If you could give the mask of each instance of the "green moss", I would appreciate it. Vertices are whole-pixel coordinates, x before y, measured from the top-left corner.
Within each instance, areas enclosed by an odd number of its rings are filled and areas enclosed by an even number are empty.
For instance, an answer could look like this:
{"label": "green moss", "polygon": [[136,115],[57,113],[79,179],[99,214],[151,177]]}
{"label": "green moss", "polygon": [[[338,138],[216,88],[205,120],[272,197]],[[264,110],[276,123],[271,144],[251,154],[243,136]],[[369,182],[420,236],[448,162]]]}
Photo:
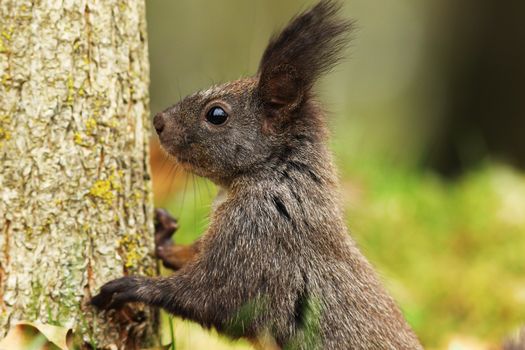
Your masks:
{"label": "green moss", "polygon": [[5,29],[1,31],[1,36],[7,40],[8,41],[12,40],[11,39],[11,36],[13,32],[13,28],[9,28],[11,29]]}
{"label": "green moss", "polygon": [[110,176],[109,179],[111,186],[114,190],[119,192],[122,191],[122,185],[120,179],[122,177],[122,173],[121,171],[119,172],[115,172],[115,174]]}
{"label": "green moss", "polygon": [[122,253],[123,251],[123,256],[126,268],[131,268],[137,266],[140,261],[141,261],[143,257],[139,250],[140,245],[141,247],[141,242],[133,235],[126,234],[119,240],[119,245],[121,248]]}
{"label": "green moss", "polygon": [[81,133],[77,132],[76,132],[73,137],[75,144],[82,146],[86,146],[86,144],[83,137]]}
{"label": "green moss", "polygon": [[101,199],[107,203],[107,204],[111,204],[115,197],[115,195],[112,191],[112,187],[111,182],[110,180],[97,180],[92,186],[89,191],[89,194],[93,197]]}
{"label": "green moss", "polygon": [[97,123],[95,119],[93,117],[89,117],[91,118],[88,118],[85,124],[86,128],[86,133],[90,135],[92,135],[94,134],[97,127]]}
{"label": "green moss", "polygon": [[75,299],[75,294],[71,291],[75,290],[76,286],[71,285],[72,282],[65,279],[62,284],[62,288],[60,301],[58,303],[49,297],[50,291],[47,286],[37,279],[34,279],[31,284],[31,295],[30,302],[26,305],[25,317],[27,320],[32,321],[40,319],[44,316],[46,319],[45,323],[57,326],[62,326],[70,319],[72,311],[78,307],[78,303]]}
{"label": "green moss", "polygon": [[0,139],[2,139],[6,140],[6,141],[11,139],[11,133],[3,128],[1,126],[0,129]]}
{"label": "green moss", "polygon": [[136,190],[135,192],[134,190],[133,197],[135,201],[135,204],[139,204],[142,203],[144,197],[142,192],[138,190]]}
{"label": "green moss", "polygon": [[6,73],[2,75],[1,82],[3,86],[8,87],[10,84],[12,77],[7,73]]}
{"label": "green moss", "polygon": [[44,291],[43,285],[41,284],[39,280],[34,280],[31,284],[31,295],[30,302],[26,305],[25,316],[27,320],[33,320],[37,319],[40,313],[40,297]]}

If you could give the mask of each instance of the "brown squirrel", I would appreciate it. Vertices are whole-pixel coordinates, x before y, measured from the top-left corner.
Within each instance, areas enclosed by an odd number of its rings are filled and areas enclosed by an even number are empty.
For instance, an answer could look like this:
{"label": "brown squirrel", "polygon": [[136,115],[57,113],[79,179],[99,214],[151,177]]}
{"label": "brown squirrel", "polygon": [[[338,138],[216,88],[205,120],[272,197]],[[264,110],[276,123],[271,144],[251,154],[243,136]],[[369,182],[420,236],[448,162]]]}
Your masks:
{"label": "brown squirrel", "polygon": [[233,338],[246,338],[261,346],[284,349],[422,349],[421,345],[393,300],[387,293],[370,265],[347,232],[338,198],[338,181],[327,144],[326,117],[312,90],[317,79],[337,63],[347,43],[352,23],[337,16],[341,5],[331,0],[322,0],[316,6],[294,18],[282,32],[271,40],[263,55],[258,72],[254,77],[242,79],[195,93],[154,117],[154,125],[164,149],[178,160],[189,171],[212,180],[221,188],[207,231],[194,245],[185,247],[173,244],[170,237],[176,230],[176,223],[164,210],[157,211],[156,237],[157,255],[165,264],[178,271],[168,277],[127,276],[108,282],[91,302],[101,309],[120,308],[125,302],[140,302],[164,309],[173,314],[215,329]]}

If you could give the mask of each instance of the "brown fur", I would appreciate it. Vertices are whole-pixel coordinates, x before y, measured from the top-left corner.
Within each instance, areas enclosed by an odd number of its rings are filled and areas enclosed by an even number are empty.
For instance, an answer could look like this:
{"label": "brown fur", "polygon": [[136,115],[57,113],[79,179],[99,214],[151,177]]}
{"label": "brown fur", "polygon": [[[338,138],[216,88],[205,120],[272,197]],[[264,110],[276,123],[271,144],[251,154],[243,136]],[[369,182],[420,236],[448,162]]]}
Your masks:
{"label": "brown fur", "polygon": [[[163,308],[174,314],[197,322],[205,327],[213,327],[232,338],[243,337],[284,349],[422,349],[395,303],[382,286],[374,271],[347,232],[338,198],[338,182],[326,141],[325,115],[314,99],[313,89],[315,81],[336,63],[346,43],[350,23],[337,17],[339,7],[335,1],[322,0],[318,5],[297,17],[270,43],[263,56],[257,76],[216,87],[193,94],[155,117],[154,123],[163,147],[190,170],[215,182],[222,190],[211,216],[211,224],[199,242],[193,257],[174,274],[168,278],[125,277],[109,282],[92,301],[101,308],[120,307],[124,302],[137,301]],[[219,126],[207,122],[206,113],[217,104],[229,112],[227,122]],[[164,217],[164,226],[159,228],[158,246],[171,246],[166,240],[174,231],[172,223]]]}

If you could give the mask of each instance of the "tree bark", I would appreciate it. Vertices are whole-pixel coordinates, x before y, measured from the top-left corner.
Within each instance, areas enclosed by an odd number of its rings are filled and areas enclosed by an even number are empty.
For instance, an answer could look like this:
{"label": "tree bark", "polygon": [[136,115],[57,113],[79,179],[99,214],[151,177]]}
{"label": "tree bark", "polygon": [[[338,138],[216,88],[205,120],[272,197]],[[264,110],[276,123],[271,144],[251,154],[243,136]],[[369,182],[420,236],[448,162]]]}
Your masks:
{"label": "tree bark", "polygon": [[18,320],[39,321],[73,328],[84,347],[108,348],[113,344],[122,349],[134,349],[155,339],[156,318],[154,313],[136,306],[102,317],[86,303],[103,283],[126,274],[155,274],[157,269],[153,255],[152,204],[147,145],[150,126],[148,112],[148,65],[144,0],[0,0],[0,337]]}

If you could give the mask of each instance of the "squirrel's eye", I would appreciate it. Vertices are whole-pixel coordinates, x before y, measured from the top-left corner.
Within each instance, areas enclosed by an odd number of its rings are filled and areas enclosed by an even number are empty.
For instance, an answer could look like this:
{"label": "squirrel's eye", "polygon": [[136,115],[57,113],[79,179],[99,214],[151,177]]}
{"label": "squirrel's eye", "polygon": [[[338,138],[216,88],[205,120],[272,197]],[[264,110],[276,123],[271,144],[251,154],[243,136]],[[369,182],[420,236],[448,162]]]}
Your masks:
{"label": "squirrel's eye", "polygon": [[206,117],[207,121],[215,125],[220,125],[224,123],[227,119],[229,115],[225,112],[223,108],[217,106],[213,106],[215,107],[210,108],[206,115]]}

